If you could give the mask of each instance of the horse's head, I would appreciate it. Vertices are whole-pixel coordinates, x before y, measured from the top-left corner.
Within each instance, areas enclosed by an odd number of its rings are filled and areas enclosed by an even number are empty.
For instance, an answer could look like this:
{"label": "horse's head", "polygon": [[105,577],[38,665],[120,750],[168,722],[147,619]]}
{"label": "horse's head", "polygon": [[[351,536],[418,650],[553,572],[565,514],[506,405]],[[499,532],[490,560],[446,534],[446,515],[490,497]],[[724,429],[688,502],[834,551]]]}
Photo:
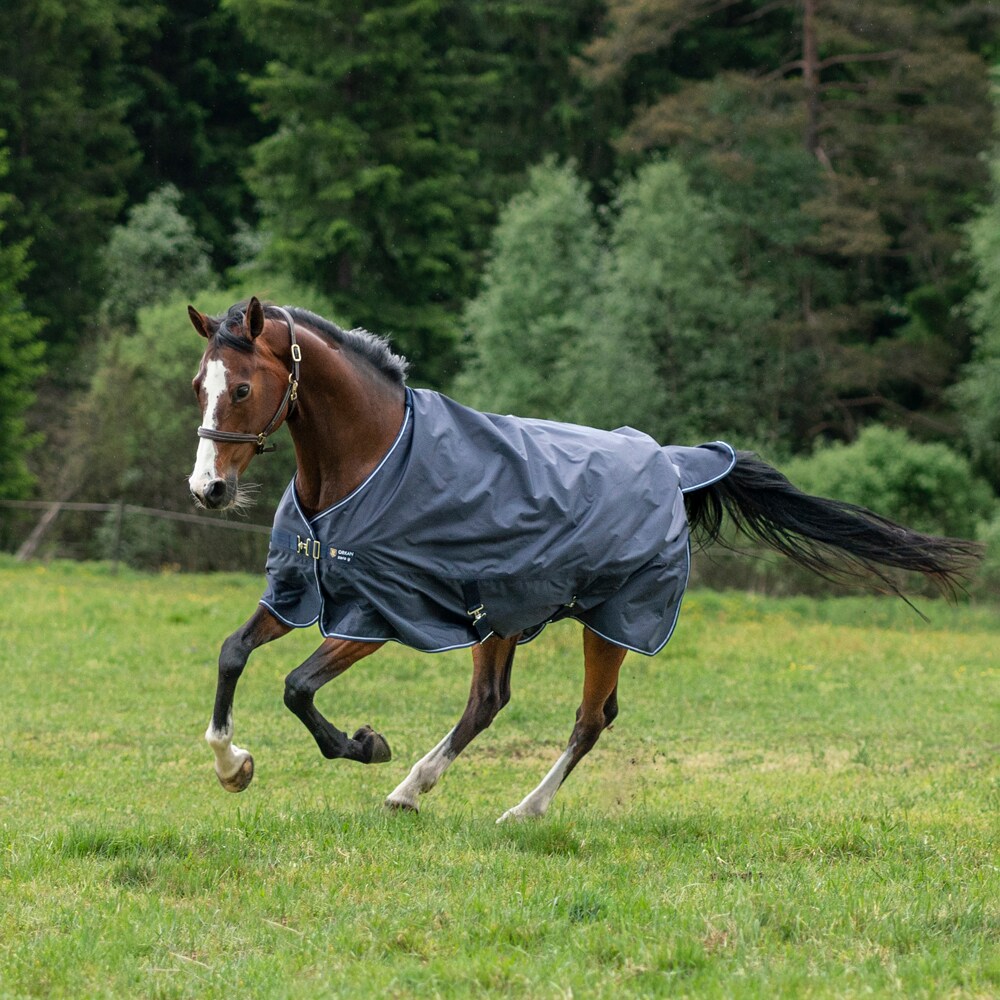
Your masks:
{"label": "horse's head", "polygon": [[[189,487],[196,502],[209,509],[227,509],[241,500],[239,480],[255,455],[263,451],[266,439],[279,425],[296,399],[299,353],[294,337],[294,323],[284,310],[276,310],[280,318],[268,317],[256,296],[247,303],[232,306],[224,317],[210,318],[189,306],[189,317],[196,330],[208,341],[193,387],[202,410],[202,423],[198,430],[200,441]],[[282,339],[284,360],[265,334],[266,327],[274,322],[288,331]],[[286,354],[291,339],[291,375]]]}

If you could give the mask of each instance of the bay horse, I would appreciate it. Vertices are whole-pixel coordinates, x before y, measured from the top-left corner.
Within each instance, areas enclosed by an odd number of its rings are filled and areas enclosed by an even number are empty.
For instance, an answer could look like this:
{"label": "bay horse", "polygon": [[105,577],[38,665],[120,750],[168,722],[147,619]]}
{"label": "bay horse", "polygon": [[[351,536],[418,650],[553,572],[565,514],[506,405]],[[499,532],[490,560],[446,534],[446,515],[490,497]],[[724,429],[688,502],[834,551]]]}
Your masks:
{"label": "bay horse", "polygon": [[497,821],[544,815],[560,786],[618,714],[618,674],[628,649],[652,655],[670,639],[687,581],[691,536],[703,544],[719,538],[727,514],[738,532],[831,579],[862,581],[899,594],[891,570],[916,571],[951,592],[982,554],[975,543],[920,534],[861,507],[805,494],[757,456],[718,442],[698,448],[669,448],[629,428],[613,432],[478,413],[433,392],[406,387],[407,364],[382,337],[340,327],[301,308],[264,305],[255,296],[215,318],[188,307],[190,321],[207,343],[193,386],[202,412],[196,463],[188,484],[197,504],[218,511],[242,502],[241,477],[281,424],[288,424],[298,468],[276,515],[267,565],[268,589],[254,613],[221,646],[214,710],[206,735],[223,789],[242,792],[254,776],[254,758],[233,742],[232,700],[251,651],[298,628],[318,624],[324,641],[285,681],[284,702],[311,733],[324,756],[372,764],[391,759],[387,740],[367,724],[348,736],[320,714],[313,701],[318,689],[391,640],[428,652],[470,646],[473,666],[470,695],[460,720],[385,799],[391,808],[418,811],[420,798],[508,702],[515,650],[553,620],[570,616],[583,622],[584,691],[568,744],[542,782]]}

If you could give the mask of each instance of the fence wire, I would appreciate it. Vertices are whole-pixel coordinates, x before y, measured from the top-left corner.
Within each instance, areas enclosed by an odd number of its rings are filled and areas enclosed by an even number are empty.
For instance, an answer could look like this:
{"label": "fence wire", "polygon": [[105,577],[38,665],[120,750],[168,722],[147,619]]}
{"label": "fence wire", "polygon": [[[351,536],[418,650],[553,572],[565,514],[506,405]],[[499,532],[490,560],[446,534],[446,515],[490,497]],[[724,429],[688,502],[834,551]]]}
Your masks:
{"label": "fence wire", "polygon": [[[146,568],[170,565],[188,569],[233,569],[260,570],[267,550],[265,539],[270,533],[270,525],[225,519],[217,514],[187,513],[124,503],[41,500],[0,500],[0,508],[11,512],[0,523],[0,548],[14,552],[16,560],[59,557],[91,559],[102,558]],[[245,541],[234,538],[230,545],[221,541],[218,532],[239,532]],[[103,515],[97,524],[93,524],[93,515]],[[157,521],[164,526],[159,529],[153,528]]]}

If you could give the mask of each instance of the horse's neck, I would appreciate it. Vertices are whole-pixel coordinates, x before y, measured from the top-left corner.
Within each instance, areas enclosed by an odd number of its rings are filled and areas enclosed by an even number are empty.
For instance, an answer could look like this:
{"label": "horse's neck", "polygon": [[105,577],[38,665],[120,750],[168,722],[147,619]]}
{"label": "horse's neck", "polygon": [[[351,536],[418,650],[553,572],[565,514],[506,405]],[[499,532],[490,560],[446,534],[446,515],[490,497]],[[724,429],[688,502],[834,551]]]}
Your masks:
{"label": "horse's neck", "polygon": [[334,349],[318,335],[311,333],[302,338],[303,359],[296,411],[288,421],[297,456],[296,486],[300,502],[307,512],[314,514],[335,504],[355,490],[375,469],[398,435],[404,420],[405,392],[370,370],[346,348]]}

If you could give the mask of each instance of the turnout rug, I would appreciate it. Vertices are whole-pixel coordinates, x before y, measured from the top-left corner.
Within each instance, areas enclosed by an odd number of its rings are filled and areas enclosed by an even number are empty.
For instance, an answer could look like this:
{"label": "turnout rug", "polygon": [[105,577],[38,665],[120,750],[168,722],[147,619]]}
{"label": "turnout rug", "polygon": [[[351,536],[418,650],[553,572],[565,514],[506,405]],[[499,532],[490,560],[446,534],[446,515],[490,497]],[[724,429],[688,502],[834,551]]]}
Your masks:
{"label": "turnout rug", "polygon": [[690,543],[682,495],[728,476],[737,459],[732,448],[721,441],[693,448],[664,446],[630,427],[611,432],[561,423],[479,413],[433,391],[408,389],[404,426],[379,466],[351,495],[311,519],[303,515],[292,479],[276,512],[266,569],[268,585],[261,603],[286,624],[297,628],[318,624],[323,636],[373,642],[393,640],[426,652],[470,646],[494,634],[531,640],[551,621],[572,616],[617,645],[651,656],[665,646],[674,628],[689,575]]}

